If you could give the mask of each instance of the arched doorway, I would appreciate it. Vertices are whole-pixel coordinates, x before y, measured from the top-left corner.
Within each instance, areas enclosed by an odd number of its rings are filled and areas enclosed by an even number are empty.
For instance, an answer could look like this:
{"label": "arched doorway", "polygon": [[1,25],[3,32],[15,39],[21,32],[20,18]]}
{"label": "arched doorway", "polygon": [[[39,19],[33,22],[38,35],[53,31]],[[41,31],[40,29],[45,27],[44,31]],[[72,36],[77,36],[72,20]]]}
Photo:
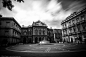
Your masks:
{"label": "arched doorway", "polygon": [[25,45],[26,41],[26,38],[23,38],[23,42]]}
{"label": "arched doorway", "polygon": [[35,43],[38,43],[38,39],[39,38],[35,37]]}
{"label": "arched doorway", "polygon": [[39,41],[41,41],[41,37],[39,37]]}
{"label": "arched doorway", "polygon": [[73,43],[73,38],[71,38],[71,42]]}

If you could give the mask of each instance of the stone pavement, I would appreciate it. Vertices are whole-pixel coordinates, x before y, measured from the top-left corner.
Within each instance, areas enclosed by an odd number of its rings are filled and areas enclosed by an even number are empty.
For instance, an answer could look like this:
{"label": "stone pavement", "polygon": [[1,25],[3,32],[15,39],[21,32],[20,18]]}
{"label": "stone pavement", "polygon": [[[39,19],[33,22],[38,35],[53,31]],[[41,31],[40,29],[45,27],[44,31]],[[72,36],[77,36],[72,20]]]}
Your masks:
{"label": "stone pavement", "polygon": [[77,44],[79,45],[75,44],[71,44],[66,43],[62,44],[58,44],[50,45],[45,45],[31,44],[23,44],[25,45],[21,44],[23,45],[18,45],[12,46],[5,48],[1,48],[0,46],[0,57],[4,57],[8,56],[9,57],[14,57],[12,56],[19,57],[17,56],[22,57],[86,57],[86,45],[82,44]]}
{"label": "stone pavement", "polygon": [[27,52],[40,53],[54,53],[67,52],[76,52],[79,51],[77,52],[82,51],[86,51],[86,46],[82,44],[57,44],[49,45],[45,45],[31,44],[32,45],[27,44],[25,45],[19,45],[6,48],[7,50],[17,52]]}

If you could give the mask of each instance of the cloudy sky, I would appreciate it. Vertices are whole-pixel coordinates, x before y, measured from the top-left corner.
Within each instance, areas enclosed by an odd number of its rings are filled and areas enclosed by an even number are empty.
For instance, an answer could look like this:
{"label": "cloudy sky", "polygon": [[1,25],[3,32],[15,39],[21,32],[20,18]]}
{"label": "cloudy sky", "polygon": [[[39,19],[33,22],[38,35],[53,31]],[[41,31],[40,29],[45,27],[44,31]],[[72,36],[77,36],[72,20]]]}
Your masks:
{"label": "cloudy sky", "polygon": [[34,22],[38,20],[39,20],[47,24],[49,28],[50,27],[59,29],[62,28],[61,25],[61,21],[63,20],[68,16],[75,11],[79,10],[86,6],[85,3],[86,3],[85,0],[24,0],[24,3],[21,3],[13,1],[12,2],[15,7],[11,10],[13,11],[9,11],[7,8],[3,8],[2,5],[1,0],[0,1],[0,14],[1,14],[5,17],[14,17],[22,27],[22,25],[26,26],[31,25],[33,22],[34,20]]}

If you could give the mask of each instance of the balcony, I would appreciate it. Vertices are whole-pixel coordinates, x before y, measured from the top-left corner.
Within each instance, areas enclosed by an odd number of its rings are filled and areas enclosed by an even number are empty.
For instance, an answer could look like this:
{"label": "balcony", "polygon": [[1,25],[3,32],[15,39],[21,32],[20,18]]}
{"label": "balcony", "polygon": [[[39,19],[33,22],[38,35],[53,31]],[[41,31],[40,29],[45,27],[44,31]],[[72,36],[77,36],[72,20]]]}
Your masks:
{"label": "balcony", "polygon": [[67,29],[69,27],[64,27],[61,29]]}
{"label": "balcony", "polygon": [[72,23],[71,27],[72,25],[72,27],[76,25],[75,23]]}
{"label": "balcony", "polygon": [[18,28],[20,27],[13,26],[12,28],[16,29],[16,30],[20,32],[22,31]]}
{"label": "balcony", "polygon": [[69,25],[68,28],[71,28],[72,26],[73,25]]}

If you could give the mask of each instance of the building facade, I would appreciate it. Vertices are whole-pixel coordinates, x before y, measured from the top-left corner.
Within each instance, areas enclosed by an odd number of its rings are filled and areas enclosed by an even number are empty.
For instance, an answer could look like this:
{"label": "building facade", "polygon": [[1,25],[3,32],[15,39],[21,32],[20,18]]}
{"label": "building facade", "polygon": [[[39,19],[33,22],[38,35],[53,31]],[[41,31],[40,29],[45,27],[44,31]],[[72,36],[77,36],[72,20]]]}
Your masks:
{"label": "building facade", "polygon": [[53,29],[51,28],[47,28],[47,37],[50,42],[51,43],[55,42],[54,39]]}
{"label": "building facade", "polygon": [[62,39],[64,42],[68,42],[81,43],[86,43],[86,8],[82,9],[84,10],[78,11],[73,13],[64,20],[63,20],[61,24],[62,26]]}
{"label": "building facade", "polygon": [[60,29],[54,29],[53,31],[54,37],[54,41],[58,43],[61,42],[62,42],[62,30]]}
{"label": "building facade", "polygon": [[[21,32],[22,36],[21,34],[22,40],[22,42],[25,43],[38,43],[43,40],[51,41],[49,42],[51,43],[56,42],[54,40],[54,36],[53,29],[47,28],[47,25],[39,20],[37,21],[32,23],[32,25],[27,27],[23,27],[21,28]],[[58,29],[57,28],[57,30],[58,30]],[[58,36],[59,38],[59,35]]]}
{"label": "building facade", "polygon": [[16,20],[12,17],[0,17],[0,44],[3,44],[1,45],[6,44],[15,44],[19,43],[21,34],[21,27]]}
{"label": "building facade", "polygon": [[21,30],[21,42],[24,43],[33,43],[32,34],[32,27],[22,27]]}
{"label": "building facade", "polygon": [[39,20],[37,22],[33,22],[32,26],[33,34],[33,43],[38,43],[38,42],[43,40],[46,39],[47,41],[47,25]]}

